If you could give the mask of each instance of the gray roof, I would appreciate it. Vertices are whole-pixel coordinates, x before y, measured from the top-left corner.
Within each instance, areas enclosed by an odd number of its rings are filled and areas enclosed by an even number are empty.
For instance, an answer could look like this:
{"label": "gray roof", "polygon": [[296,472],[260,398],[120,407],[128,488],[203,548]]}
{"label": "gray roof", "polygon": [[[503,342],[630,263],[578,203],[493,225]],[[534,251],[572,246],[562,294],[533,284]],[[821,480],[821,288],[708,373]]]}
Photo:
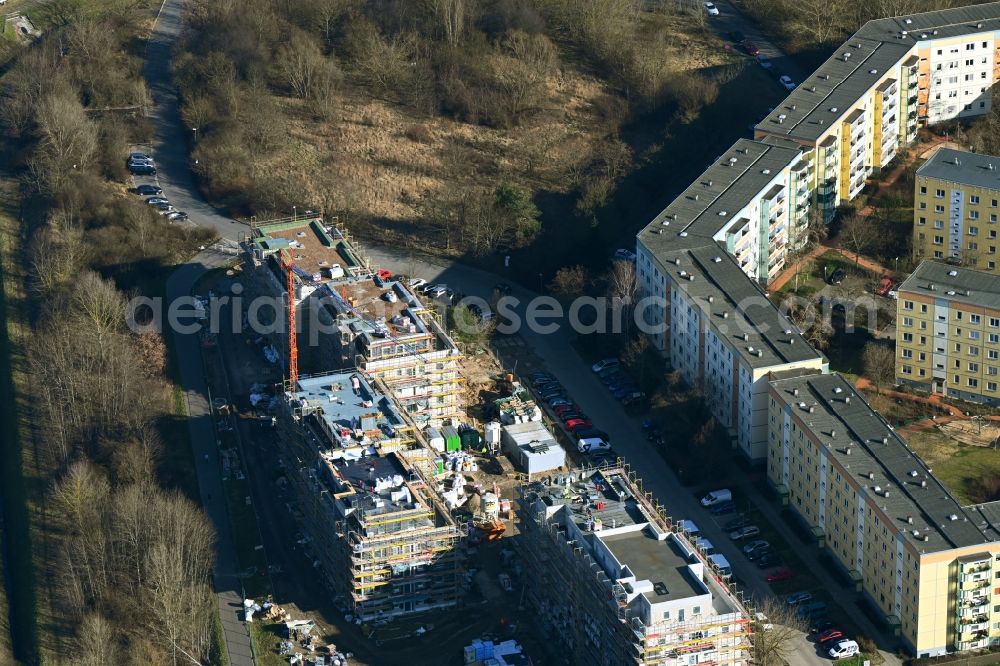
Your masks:
{"label": "gray roof", "polygon": [[800,149],[789,142],[775,139],[765,142],[741,138],[724,153],[639,233],[647,247],[653,249],[651,242],[663,247],[675,248],[683,244],[692,245],[711,238],[722,229],[730,224],[737,212],[743,208],[773,180],[779,171],[789,166],[799,155]]}
{"label": "gray roof", "polygon": [[[694,578],[685,555],[673,538],[658,540],[645,529],[607,536],[602,536],[600,532],[594,533],[592,538],[599,538],[611,551],[619,562],[630,569],[638,581],[648,580],[654,587],[653,591],[643,594],[652,604],[710,594],[708,588]],[[615,578],[619,576],[618,572],[610,572],[609,577]]]}
{"label": "gray roof", "polygon": [[765,368],[817,359],[826,362],[822,354],[810,346],[789,320],[782,315],[757,284],[744,273],[731,255],[719,243],[708,241],[697,247],[655,252],[654,256],[659,264],[659,270],[666,275],[707,313],[714,327],[750,368]]}
{"label": "gray roof", "polygon": [[917,175],[970,186],[1000,190],[1000,157],[980,154],[946,148],[941,148],[917,170]]}
{"label": "gray roof", "polygon": [[[834,52],[832,56],[793,91],[755,128],[759,131],[783,135],[807,142],[814,142],[835,123],[841,120],[844,113],[909,53],[921,41],[980,32],[990,34],[1000,30],[1000,2],[870,21]],[[845,61],[844,53],[851,54]]]}
{"label": "gray roof", "polygon": [[893,525],[919,552],[928,553],[991,542],[999,539],[995,521],[1000,511],[989,505],[980,510],[975,507],[963,508],[923,462],[854,388],[851,384],[838,374],[805,376],[774,381],[772,386],[779,399],[811,430],[817,440],[825,446],[828,454],[850,473],[865,495],[891,518]]}
{"label": "gray roof", "polygon": [[924,260],[917,268],[902,284],[898,290],[935,298],[945,299],[971,306],[1000,310],[1000,276],[990,273],[970,269],[931,260]]}

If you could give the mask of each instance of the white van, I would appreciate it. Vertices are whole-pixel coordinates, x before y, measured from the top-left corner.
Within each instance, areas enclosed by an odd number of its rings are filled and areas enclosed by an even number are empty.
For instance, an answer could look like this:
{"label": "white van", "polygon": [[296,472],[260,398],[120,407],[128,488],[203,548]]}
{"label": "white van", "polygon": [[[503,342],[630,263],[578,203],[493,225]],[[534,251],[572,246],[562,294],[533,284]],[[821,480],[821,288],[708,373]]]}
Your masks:
{"label": "white van", "polygon": [[578,439],[578,451],[581,453],[595,453],[601,451],[609,450],[611,448],[609,443],[598,437]]}
{"label": "white van", "polygon": [[851,657],[855,655],[859,652],[859,647],[856,641],[847,639],[840,641],[828,650],[828,655],[833,659],[841,659]]}
{"label": "white van", "polygon": [[701,503],[703,507],[711,507],[724,502],[732,500],[732,494],[730,490],[726,489],[721,489],[710,492],[701,499]]}

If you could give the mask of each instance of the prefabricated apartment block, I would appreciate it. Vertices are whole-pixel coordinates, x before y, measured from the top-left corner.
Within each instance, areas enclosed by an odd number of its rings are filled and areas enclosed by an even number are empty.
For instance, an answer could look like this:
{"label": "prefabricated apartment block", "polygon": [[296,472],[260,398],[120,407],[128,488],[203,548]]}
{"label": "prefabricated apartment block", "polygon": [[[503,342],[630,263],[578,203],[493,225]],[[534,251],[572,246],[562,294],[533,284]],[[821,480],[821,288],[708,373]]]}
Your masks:
{"label": "prefabricated apartment block", "polygon": [[425,473],[428,468],[413,461],[430,459],[435,453],[423,448],[390,395],[374,387],[358,372],[348,372],[299,379],[297,390],[287,393],[278,437],[287,454],[284,459],[299,467],[287,471],[302,516],[303,532],[308,537],[320,571],[345,611],[364,622],[388,620],[410,614],[454,606],[464,592],[460,575],[464,570],[464,528],[454,521],[437,492],[436,483]]}
{"label": "prefabricated apartment block", "polygon": [[831,221],[837,207],[855,198],[872,172],[886,166],[898,152],[915,139],[919,125],[985,114],[991,109],[991,88],[1000,78],[1000,3],[993,3],[875,20],[867,23],[756,126],[755,138],[780,137],[801,145],[811,166],[811,187],[815,191],[817,210],[824,220]]}
{"label": "prefabricated apartment block", "polygon": [[897,311],[896,382],[929,392],[992,405],[1000,404],[1000,276],[993,274],[929,260],[921,263],[898,289]]}
{"label": "prefabricated apartment block", "polygon": [[998,273],[998,263],[1000,196],[1000,157],[971,153],[941,147],[917,171],[915,180],[913,254],[915,260],[930,259],[954,262],[966,267]]}
{"label": "prefabricated apartment block", "polygon": [[520,507],[522,531],[517,543],[525,562],[525,598],[534,609],[544,631],[564,646],[569,663],[584,665],[750,664],[750,612],[740,596],[730,591],[721,573],[691,544],[649,500],[628,468],[611,466],[551,478],[522,486]]}
{"label": "prefabricated apartment block", "polygon": [[767,471],[769,482],[810,528],[817,539],[883,614],[913,654],[922,657],[1000,644],[1000,588],[994,585],[1000,574],[1000,502],[963,508],[923,462],[845,379],[837,375],[812,374],[772,381],[769,396],[770,427]]}
{"label": "prefabricated apartment block", "polygon": [[665,355],[687,383],[702,390],[708,407],[717,420],[733,436],[742,455],[752,461],[763,461],[767,454],[767,381],[770,373],[798,369],[826,370],[829,362],[822,354],[810,346],[788,319],[782,315],[755,283],[747,277],[721,244],[705,240],[698,244],[656,233],[653,227],[640,234],[637,257],[637,275],[642,294],[653,297],[646,307],[647,324],[661,330],[650,337],[656,349]]}
{"label": "prefabricated apartment block", "polygon": [[[294,261],[299,349],[307,372],[326,372],[354,367],[384,381],[409,415],[420,424],[437,424],[446,419],[460,416],[459,393],[463,381],[458,366],[460,352],[439,321],[439,316],[419,299],[406,285],[371,267],[342,230],[334,226],[326,226],[320,217],[254,224],[250,238],[244,244],[252,274],[259,277],[266,293],[280,294],[285,291],[285,275],[279,255]],[[286,336],[279,326],[274,336],[287,348]]]}

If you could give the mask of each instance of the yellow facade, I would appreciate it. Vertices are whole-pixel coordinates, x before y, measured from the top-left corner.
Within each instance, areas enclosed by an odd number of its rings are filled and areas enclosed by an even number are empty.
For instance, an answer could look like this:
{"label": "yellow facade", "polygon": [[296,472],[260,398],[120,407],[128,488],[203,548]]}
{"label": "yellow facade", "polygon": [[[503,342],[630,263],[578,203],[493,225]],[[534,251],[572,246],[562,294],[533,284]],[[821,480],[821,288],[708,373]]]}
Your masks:
{"label": "yellow facade", "polygon": [[943,287],[935,297],[901,288],[898,293],[897,314],[896,375],[898,381],[935,393],[940,393],[971,400],[1000,400],[1000,310],[957,302],[951,299]]}
{"label": "yellow facade", "polygon": [[[962,266],[1000,274],[1000,259],[998,255],[1000,244],[1000,179],[997,188],[985,188],[926,176],[918,174],[915,181],[913,252],[914,260],[934,259],[954,262]],[[961,194],[961,219],[956,219],[959,213],[955,209],[956,192]]]}

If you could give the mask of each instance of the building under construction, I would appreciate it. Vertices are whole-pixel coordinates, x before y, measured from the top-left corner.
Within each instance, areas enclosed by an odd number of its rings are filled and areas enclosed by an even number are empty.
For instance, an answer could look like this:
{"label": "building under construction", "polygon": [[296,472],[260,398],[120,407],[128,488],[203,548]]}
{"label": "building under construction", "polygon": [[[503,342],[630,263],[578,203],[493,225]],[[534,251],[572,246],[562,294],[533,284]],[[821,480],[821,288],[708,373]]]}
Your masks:
{"label": "building under construction", "polygon": [[280,421],[280,440],[294,469],[289,474],[302,516],[303,531],[312,542],[317,565],[347,613],[365,623],[454,606],[464,592],[464,528],[456,523],[440,499],[435,481],[410,459],[425,459],[433,455],[414,439],[415,430],[402,415],[392,398],[357,371],[298,379],[297,390],[286,394],[285,411]]}
{"label": "building under construction", "polygon": [[[459,395],[463,379],[459,369],[460,352],[443,327],[437,312],[387,271],[374,269],[341,228],[326,225],[319,216],[253,223],[250,236],[243,244],[256,294],[279,295],[294,290],[298,345],[303,371],[314,373],[355,367],[384,382],[411,419],[420,424],[440,424],[446,419],[461,417]],[[287,329],[274,328],[284,332],[271,334],[284,359],[289,357]]]}
{"label": "building under construction", "polygon": [[731,591],[715,567],[673,525],[630,470],[624,466],[609,466],[552,477],[522,486],[520,506],[522,533],[518,541],[527,577],[526,597],[537,612],[545,633],[562,642],[571,664],[617,666],[624,664],[665,665],[681,664],[738,665],[750,663],[750,612],[739,593]]}

